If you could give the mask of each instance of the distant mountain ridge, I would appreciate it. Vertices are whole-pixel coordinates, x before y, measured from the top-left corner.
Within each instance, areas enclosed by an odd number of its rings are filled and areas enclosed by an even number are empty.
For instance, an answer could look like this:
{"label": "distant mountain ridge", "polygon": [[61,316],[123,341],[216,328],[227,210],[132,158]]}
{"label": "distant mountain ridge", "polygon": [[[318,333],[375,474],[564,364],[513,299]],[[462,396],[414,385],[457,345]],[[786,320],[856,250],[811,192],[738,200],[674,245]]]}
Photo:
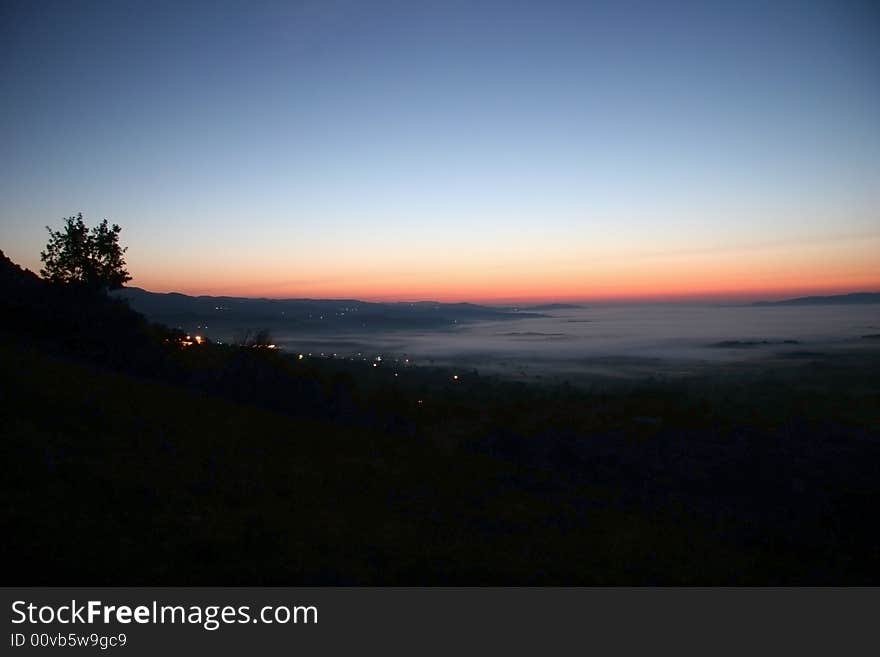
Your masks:
{"label": "distant mountain ridge", "polygon": [[112,293],[118,298],[126,299],[132,308],[153,320],[171,326],[190,327],[207,326],[227,333],[235,327],[258,326],[281,331],[301,330],[316,331],[411,329],[415,328],[436,329],[473,321],[519,319],[545,316],[539,313],[518,311],[513,308],[499,308],[467,303],[443,303],[431,301],[411,302],[369,302],[352,299],[277,299],[219,296],[193,296],[177,293],[155,293],[135,287],[127,287]]}
{"label": "distant mountain ridge", "polygon": [[581,309],[585,307],[583,305],[567,303],[546,303],[548,304],[543,304],[527,306],[522,308],[523,310],[532,311],[543,311],[562,310]]}
{"label": "distant mountain ridge", "polygon": [[[523,316],[523,311],[512,307],[495,307],[465,302],[448,303],[428,300],[413,302],[372,302],[352,299],[282,298],[219,296],[203,295],[193,296],[175,292],[162,293],[149,291],[142,288],[131,286],[112,292],[116,296],[127,299],[135,305],[142,305],[149,302],[166,309],[178,309],[190,311],[196,308],[202,309],[206,304],[232,304],[248,306],[268,305],[274,307],[286,307],[302,310],[326,310],[344,308],[396,310],[419,312],[444,310],[483,316]],[[562,304],[544,306],[535,306],[524,310],[548,309],[552,307],[577,307]]]}
{"label": "distant mountain ridge", "polygon": [[813,296],[801,297],[777,301],[769,301],[757,302],[751,305],[757,306],[828,305],[874,304],[880,303],[880,292],[859,292],[849,294],[825,296]]}

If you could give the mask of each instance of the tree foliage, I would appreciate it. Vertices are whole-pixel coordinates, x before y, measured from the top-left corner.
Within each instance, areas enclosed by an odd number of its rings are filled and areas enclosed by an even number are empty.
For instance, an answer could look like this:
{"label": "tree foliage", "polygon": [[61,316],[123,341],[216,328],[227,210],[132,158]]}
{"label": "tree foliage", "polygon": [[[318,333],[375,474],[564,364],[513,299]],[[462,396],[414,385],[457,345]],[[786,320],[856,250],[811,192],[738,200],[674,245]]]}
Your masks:
{"label": "tree foliage", "polygon": [[119,288],[131,279],[124,258],[127,247],[121,247],[119,243],[120,225],[109,225],[106,219],[90,230],[85,223],[81,212],[75,217],[66,217],[63,229],[56,232],[47,226],[50,238],[45,250],[41,252],[41,259],[44,265],[40,272],[43,277],[55,283],[76,285],[103,291]]}

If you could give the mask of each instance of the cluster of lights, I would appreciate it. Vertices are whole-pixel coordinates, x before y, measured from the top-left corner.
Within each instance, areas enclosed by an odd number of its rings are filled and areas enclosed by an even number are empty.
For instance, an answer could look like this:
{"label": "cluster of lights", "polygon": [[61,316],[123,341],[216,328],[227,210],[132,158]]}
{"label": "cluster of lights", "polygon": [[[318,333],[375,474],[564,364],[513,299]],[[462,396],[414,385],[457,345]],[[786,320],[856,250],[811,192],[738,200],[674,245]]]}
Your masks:
{"label": "cluster of lights", "polygon": [[185,338],[179,340],[179,345],[182,347],[186,347],[194,345],[199,345],[203,344],[206,340],[202,336],[198,335],[192,336],[186,334]]}
{"label": "cluster of lights", "polygon": [[[176,343],[182,347],[187,347],[195,345],[201,345],[206,344],[209,342],[207,338],[201,335],[191,335],[187,334],[184,337],[177,339]],[[276,344],[261,345],[263,344],[255,344],[250,347],[252,348],[259,349],[267,349],[274,350],[279,348]],[[223,344],[222,341],[217,340],[215,344]],[[165,342],[169,342],[172,340],[166,339]],[[301,354],[299,358],[303,358]]]}

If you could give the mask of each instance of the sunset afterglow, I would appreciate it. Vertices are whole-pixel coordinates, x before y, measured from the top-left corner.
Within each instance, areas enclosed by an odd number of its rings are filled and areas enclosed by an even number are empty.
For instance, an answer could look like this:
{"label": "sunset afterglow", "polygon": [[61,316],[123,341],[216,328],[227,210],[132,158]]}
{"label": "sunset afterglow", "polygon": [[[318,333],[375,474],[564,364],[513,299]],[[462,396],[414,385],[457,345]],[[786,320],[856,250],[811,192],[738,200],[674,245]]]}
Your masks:
{"label": "sunset afterglow", "polygon": [[[2,248],[16,261],[37,271],[46,228],[79,211],[94,222],[106,217],[122,226],[133,285],[156,291],[216,295],[498,302],[753,299],[880,289],[880,53],[871,9],[833,3],[640,3],[634,7],[568,2],[503,5],[492,3],[268,3],[213,14],[211,3],[139,12],[117,5],[75,13],[62,2],[51,12],[19,15],[3,27],[2,53],[38,53],[3,69],[1,196]],[[59,46],[75,32],[77,48]]]}

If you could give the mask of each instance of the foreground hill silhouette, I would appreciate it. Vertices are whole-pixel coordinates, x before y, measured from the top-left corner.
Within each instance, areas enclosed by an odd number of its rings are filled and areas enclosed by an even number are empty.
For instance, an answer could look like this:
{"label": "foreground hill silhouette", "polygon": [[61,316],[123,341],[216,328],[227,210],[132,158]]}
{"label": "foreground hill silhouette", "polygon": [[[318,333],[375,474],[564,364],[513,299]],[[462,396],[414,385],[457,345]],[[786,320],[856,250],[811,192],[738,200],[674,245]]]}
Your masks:
{"label": "foreground hill silhouette", "polygon": [[120,301],[53,287],[2,257],[0,261],[0,376],[3,462],[2,559],[7,584],[792,584],[876,584],[880,579],[880,534],[873,520],[880,481],[880,357],[867,351],[849,360],[816,359],[806,365],[754,374],[728,374],[674,383],[642,383],[583,390],[569,386],[533,387],[469,374],[456,381],[444,369],[414,369],[398,379],[386,368],[346,362],[295,360],[273,351],[207,344],[181,349],[176,332],[149,322]]}

